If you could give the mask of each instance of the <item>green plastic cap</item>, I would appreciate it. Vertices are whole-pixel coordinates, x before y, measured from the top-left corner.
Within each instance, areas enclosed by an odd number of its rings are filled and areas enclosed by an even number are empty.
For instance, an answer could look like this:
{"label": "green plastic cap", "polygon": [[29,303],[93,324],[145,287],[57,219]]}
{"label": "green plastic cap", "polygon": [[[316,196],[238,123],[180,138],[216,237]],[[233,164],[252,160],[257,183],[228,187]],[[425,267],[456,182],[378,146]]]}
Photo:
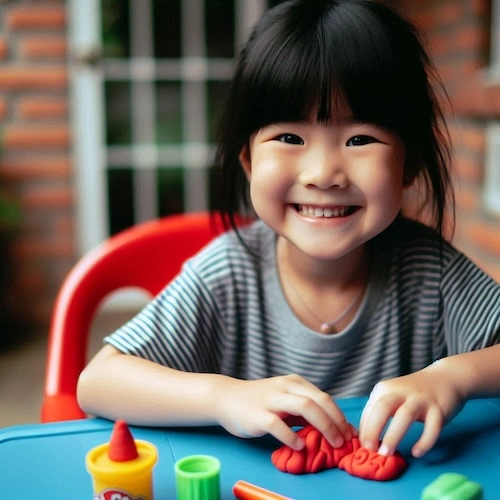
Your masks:
{"label": "green plastic cap", "polygon": [[193,455],[182,458],[175,463],[175,470],[177,494],[177,500],[220,500],[220,461],[215,457],[207,455]]}

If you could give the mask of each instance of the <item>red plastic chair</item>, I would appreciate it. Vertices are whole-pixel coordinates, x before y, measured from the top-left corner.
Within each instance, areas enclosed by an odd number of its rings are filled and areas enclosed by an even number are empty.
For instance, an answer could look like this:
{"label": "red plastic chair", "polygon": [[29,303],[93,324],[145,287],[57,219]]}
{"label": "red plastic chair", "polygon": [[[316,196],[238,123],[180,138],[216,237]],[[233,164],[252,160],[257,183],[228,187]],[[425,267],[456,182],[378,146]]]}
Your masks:
{"label": "red plastic chair", "polygon": [[145,290],[154,296],[170,281],[176,276],[185,260],[194,254],[223,230],[220,218],[215,219],[208,213],[194,213],[170,216],[136,225],[112,237],[83,257],[70,272],[63,284],[55,303],[50,327],[44,393],[40,421],[45,422],[79,419],[87,417],[77,404],[76,387],[78,378],[85,365],[91,323],[99,305],[108,294],[124,287],[137,287]]}

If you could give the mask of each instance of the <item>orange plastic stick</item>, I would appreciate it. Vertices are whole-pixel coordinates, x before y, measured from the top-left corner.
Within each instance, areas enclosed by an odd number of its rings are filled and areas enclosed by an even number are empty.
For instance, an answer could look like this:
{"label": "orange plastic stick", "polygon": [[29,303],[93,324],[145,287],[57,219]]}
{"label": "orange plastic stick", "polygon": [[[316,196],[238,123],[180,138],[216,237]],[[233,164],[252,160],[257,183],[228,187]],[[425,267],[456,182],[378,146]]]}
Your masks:
{"label": "orange plastic stick", "polygon": [[279,494],[244,481],[240,480],[233,486],[233,493],[235,497],[241,500],[293,500],[288,497],[283,496]]}

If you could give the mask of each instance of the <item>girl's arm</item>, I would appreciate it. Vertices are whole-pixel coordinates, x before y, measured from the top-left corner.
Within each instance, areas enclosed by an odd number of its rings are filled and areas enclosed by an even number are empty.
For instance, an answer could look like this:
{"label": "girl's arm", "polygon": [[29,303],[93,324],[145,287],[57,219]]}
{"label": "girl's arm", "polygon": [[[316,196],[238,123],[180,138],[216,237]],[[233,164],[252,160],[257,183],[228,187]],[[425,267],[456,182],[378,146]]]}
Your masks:
{"label": "girl's arm", "polygon": [[[436,442],[443,426],[459,411],[468,399],[500,395],[500,344],[486,348],[467,353],[450,356],[437,361],[429,366],[412,374],[380,382],[374,388],[363,412],[360,425],[360,437],[362,445],[385,455],[392,455],[398,444],[414,421],[424,422],[424,429],[419,439],[412,448],[412,454],[417,457],[424,455]],[[379,437],[392,416],[391,421],[378,449]]]}
{"label": "girl's arm", "polygon": [[234,435],[241,437],[258,437],[268,433],[294,449],[300,450],[305,444],[289,426],[301,422],[308,422],[319,430],[333,446],[341,446],[344,440],[350,440],[354,431],[330,396],[296,374],[253,381],[247,381],[216,374],[181,372],[135,356],[124,354],[109,345],[102,348],[80,375],[77,391],[78,401],[84,411],[114,420],[122,418],[132,425],[164,426],[169,425],[221,425]]}

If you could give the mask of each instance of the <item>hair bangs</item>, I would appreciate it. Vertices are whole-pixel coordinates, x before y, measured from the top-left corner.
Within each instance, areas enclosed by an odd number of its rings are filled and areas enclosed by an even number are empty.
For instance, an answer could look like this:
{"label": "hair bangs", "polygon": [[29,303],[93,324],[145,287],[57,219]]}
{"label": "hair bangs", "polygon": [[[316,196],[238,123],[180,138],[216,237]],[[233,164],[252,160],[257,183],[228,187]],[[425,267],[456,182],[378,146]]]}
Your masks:
{"label": "hair bangs", "polygon": [[324,106],[325,96],[329,103],[332,83],[328,74],[325,79],[317,76],[322,73],[321,49],[311,36],[310,29],[299,24],[293,31],[290,26],[284,31],[278,26],[270,27],[266,37],[258,41],[263,47],[254,47],[253,54],[259,54],[259,58],[253,59],[249,57],[246,61],[246,65],[243,77],[247,79],[245,87],[249,89],[248,98],[249,109],[253,109],[250,118],[252,132],[257,130],[271,123],[300,121],[308,118],[319,102]]}
{"label": "hair bangs", "polygon": [[[322,25],[320,45],[325,53],[321,58],[328,65],[324,73],[331,72],[336,83],[335,92],[342,96],[355,119],[380,125],[387,128],[399,130],[404,117],[403,112],[403,98],[406,94],[406,87],[401,80],[401,72],[397,70],[400,63],[397,51],[397,43],[392,41],[393,35],[374,13],[367,8],[356,3],[340,3],[336,9],[331,10]],[[332,110],[326,107],[318,109],[318,116],[323,117],[327,112]],[[370,2],[373,9],[377,9],[377,4]]]}
{"label": "hair bangs", "polygon": [[[319,122],[328,122],[340,107],[346,105],[356,119],[377,124],[398,131],[404,126],[404,110],[408,111],[408,88],[414,88],[403,80],[407,72],[400,71],[402,66],[408,65],[399,54],[407,53],[397,48],[402,41],[380,19],[367,5],[373,4],[373,10],[377,9],[377,4],[370,2],[337,2],[333,1],[314,4],[305,9],[290,9],[287,19],[280,22],[269,22],[255,38],[247,55],[241,76],[245,79],[243,87],[249,89],[246,108],[252,110],[247,122],[251,133],[271,123],[309,119],[313,116]],[[331,3],[338,4],[335,9],[325,8]]]}

